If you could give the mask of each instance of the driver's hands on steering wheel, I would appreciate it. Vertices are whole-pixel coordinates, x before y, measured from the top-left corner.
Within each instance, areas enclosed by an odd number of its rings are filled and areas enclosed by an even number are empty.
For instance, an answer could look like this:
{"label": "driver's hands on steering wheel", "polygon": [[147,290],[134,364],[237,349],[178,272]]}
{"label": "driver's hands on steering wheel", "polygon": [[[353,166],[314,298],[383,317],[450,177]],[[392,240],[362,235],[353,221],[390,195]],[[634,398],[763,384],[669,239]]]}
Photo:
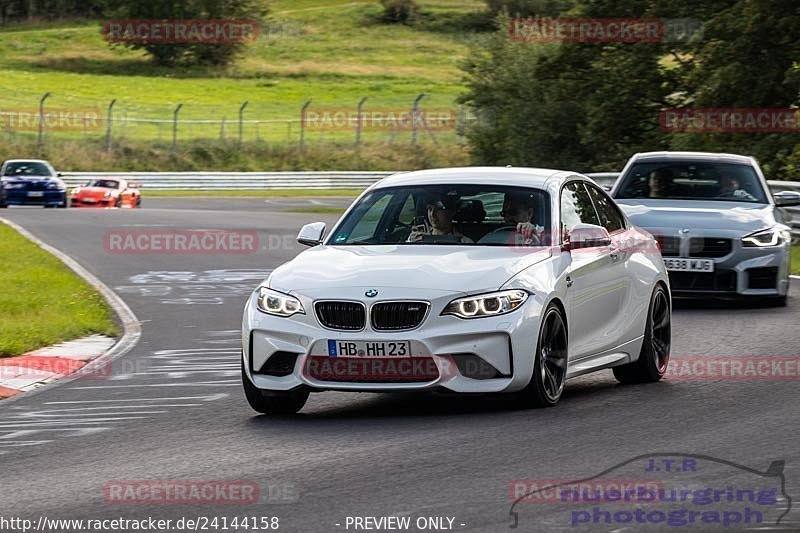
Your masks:
{"label": "driver's hands on steering wheel", "polygon": [[517,224],[516,231],[521,234],[526,238],[528,238],[536,232],[536,226],[529,222],[522,222]]}
{"label": "driver's hands on steering wheel", "polygon": [[525,239],[527,244],[536,243],[537,245],[540,241],[540,235],[543,228],[539,227],[529,222],[521,222],[516,225],[516,232],[523,236]]}

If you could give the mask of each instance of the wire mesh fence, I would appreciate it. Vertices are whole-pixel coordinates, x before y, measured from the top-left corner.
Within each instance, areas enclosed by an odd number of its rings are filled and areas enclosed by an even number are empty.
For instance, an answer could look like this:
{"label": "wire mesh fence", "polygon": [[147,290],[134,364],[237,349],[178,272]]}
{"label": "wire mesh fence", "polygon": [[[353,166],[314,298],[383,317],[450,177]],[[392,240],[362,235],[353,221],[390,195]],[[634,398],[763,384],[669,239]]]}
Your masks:
{"label": "wire mesh fence", "polygon": [[41,145],[66,140],[86,140],[101,141],[106,150],[112,150],[116,144],[126,140],[147,141],[178,148],[183,141],[216,139],[241,144],[255,141],[284,145],[296,145],[302,149],[313,144],[326,143],[357,145],[372,143],[403,143],[446,145],[462,142],[465,125],[477,119],[471,110],[463,106],[440,106],[426,105],[425,95],[421,94],[398,106],[396,99],[382,102],[380,97],[365,97],[349,106],[311,99],[298,103],[283,105],[273,102],[247,101],[216,105],[188,102],[132,102],[119,97],[102,101],[53,93],[40,93],[25,91],[4,91],[0,112],[0,134],[9,139],[34,139]]}

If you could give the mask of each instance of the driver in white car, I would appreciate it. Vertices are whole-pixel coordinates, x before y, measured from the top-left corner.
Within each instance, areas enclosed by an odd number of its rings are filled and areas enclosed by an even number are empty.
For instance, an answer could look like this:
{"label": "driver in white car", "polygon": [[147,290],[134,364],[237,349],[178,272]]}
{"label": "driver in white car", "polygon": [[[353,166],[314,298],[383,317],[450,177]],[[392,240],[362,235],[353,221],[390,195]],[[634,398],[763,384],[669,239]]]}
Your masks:
{"label": "driver in white car", "polygon": [[536,245],[540,243],[544,227],[536,225],[532,222],[534,211],[531,198],[525,194],[507,192],[505,196],[501,213],[507,225],[487,234],[478,241],[481,244],[489,244]]}

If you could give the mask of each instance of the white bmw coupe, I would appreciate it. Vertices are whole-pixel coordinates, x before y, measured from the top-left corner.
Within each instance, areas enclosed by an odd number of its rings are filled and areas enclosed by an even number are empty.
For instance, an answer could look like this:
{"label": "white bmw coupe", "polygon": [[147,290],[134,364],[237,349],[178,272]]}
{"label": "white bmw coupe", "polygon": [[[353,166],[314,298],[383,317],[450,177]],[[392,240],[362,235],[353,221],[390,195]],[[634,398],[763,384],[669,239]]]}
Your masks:
{"label": "white bmw coupe", "polygon": [[590,179],[572,172],[539,169],[486,167],[430,170],[393,175],[371,186],[350,207],[327,235],[324,222],[303,226],[297,239],[311,248],[276,269],[249,297],[243,313],[242,379],[246,397],[253,409],[263,413],[294,413],[302,408],[311,392],[334,390],[379,392],[440,389],[460,393],[510,393],[526,406],[552,406],[560,400],[566,379],[609,367],[623,383],[657,381],[664,375],[669,359],[671,332],[671,303],[668,275],[652,235],[633,226],[607,194]]}

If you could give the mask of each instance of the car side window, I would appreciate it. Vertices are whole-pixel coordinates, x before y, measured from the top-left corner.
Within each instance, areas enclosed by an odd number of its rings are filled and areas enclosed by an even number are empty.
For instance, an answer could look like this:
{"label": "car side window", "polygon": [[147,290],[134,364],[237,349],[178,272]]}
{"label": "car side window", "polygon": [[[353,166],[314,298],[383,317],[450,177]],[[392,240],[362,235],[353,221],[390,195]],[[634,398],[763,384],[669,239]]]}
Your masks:
{"label": "car side window", "polygon": [[574,227],[579,223],[600,225],[594,206],[590,197],[583,185],[579,182],[571,182],[564,186],[561,193],[560,207],[561,215],[561,224],[562,238],[566,239]]}
{"label": "car side window", "polygon": [[604,194],[598,189],[591,185],[585,185],[593,201],[601,224],[610,234],[625,229],[624,219],[616,205]]}

